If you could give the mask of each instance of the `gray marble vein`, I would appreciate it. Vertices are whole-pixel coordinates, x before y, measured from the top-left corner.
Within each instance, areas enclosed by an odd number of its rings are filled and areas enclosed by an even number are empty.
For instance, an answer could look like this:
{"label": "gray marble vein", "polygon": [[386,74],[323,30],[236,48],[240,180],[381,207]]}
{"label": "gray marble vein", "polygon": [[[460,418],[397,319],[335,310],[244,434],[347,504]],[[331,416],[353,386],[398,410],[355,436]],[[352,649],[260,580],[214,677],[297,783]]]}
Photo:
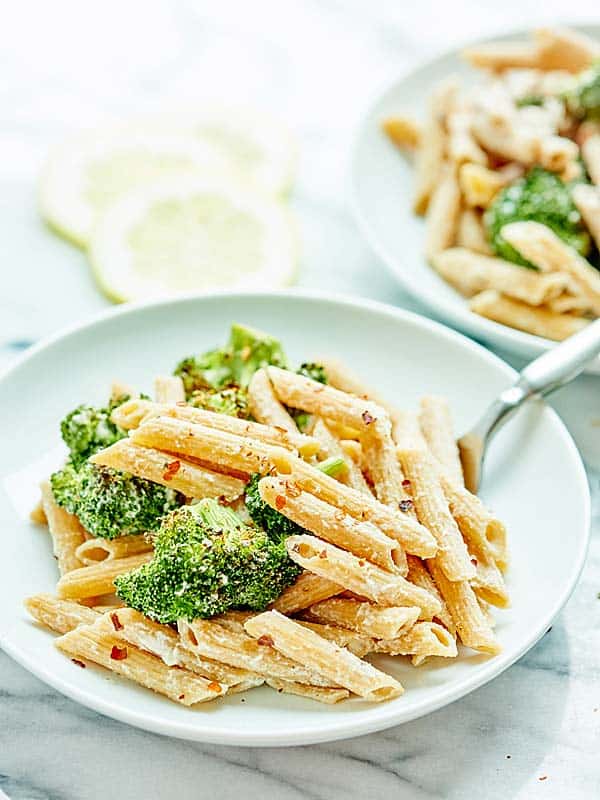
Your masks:
{"label": "gray marble vein", "polygon": [[[133,112],[225,99],[266,107],[281,116],[297,134],[302,152],[293,199],[303,245],[299,285],[362,295],[419,310],[377,262],[355,228],[348,207],[347,161],[355,123],[376,89],[415,60],[459,40],[501,27],[525,25],[541,13],[546,22],[565,15],[564,2],[547,0],[542,11],[533,0],[509,0],[495,5],[468,0],[392,3],[381,0],[273,0],[204,2],[197,0],[87,4],[23,0],[6,10],[0,32],[2,71],[0,78],[0,280],[0,369],[6,367],[33,342],[67,324],[85,318],[108,305],[94,286],[82,254],[43,228],[36,211],[35,180],[47,149],[68,131]],[[183,742],[143,732],[101,716],[59,695],[0,653],[0,789],[14,800],[98,800],[105,797],[162,799],[275,797],[279,800],[362,798],[492,800],[551,798],[589,800],[600,796],[600,491],[600,378],[585,376],[552,400],[571,430],[587,462],[594,500],[593,540],[584,573],[568,606],[533,650],[494,682],[428,717],[383,732],[341,742],[281,750],[232,748]],[[580,0],[574,13],[584,19],[598,13],[594,0]]]}

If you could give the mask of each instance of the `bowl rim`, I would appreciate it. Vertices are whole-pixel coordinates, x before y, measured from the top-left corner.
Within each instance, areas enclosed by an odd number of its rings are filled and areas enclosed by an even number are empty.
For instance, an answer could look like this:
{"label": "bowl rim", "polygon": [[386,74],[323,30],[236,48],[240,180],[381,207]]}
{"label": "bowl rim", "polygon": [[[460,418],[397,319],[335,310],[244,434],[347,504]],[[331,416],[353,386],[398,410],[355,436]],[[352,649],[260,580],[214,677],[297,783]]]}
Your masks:
{"label": "bowl rim", "polygon": [[[569,578],[562,591],[548,606],[547,612],[524,642],[509,656],[499,655],[483,664],[475,676],[469,675],[458,681],[451,691],[443,684],[432,690],[431,695],[421,706],[407,713],[393,703],[380,705],[376,715],[360,720],[345,715],[319,720],[317,730],[314,723],[285,733],[279,731],[247,732],[236,727],[222,727],[216,730],[196,716],[184,723],[177,720],[166,720],[153,712],[124,709],[117,704],[54,674],[53,670],[37,662],[17,643],[12,642],[5,634],[0,635],[0,648],[27,670],[66,696],[101,714],[145,730],[186,740],[227,745],[253,747],[265,746],[278,747],[317,743],[345,739],[381,730],[419,718],[450,704],[498,676],[538,642],[572,594],[584,565],[589,544],[591,523],[591,503],[588,480],[579,452],[569,432],[557,413],[544,403],[545,408],[573,462],[575,482],[583,497],[584,505],[582,511],[583,529]],[[0,383],[10,379],[11,375],[23,365],[51,346],[109,321],[157,307],[166,307],[228,299],[287,300],[327,304],[345,308],[365,310],[432,333],[441,339],[458,345],[492,365],[510,380],[516,376],[517,372],[499,357],[464,335],[426,317],[377,301],[317,290],[250,290],[235,292],[221,291],[146,301],[107,309],[85,320],[73,323],[45,338],[16,358],[14,362],[0,374]]]}

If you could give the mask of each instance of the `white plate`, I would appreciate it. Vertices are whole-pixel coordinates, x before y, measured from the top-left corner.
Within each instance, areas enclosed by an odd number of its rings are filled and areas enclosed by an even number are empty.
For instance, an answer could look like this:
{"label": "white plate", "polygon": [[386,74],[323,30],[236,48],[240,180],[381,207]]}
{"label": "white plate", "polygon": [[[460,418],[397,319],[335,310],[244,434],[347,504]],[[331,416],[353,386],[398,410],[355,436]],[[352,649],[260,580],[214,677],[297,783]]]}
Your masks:
{"label": "white plate", "polygon": [[[426,103],[433,85],[449,75],[456,75],[466,83],[474,83],[479,73],[460,59],[461,47],[425,63],[396,80],[382,92],[363,117],[358,129],[351,161],[351,198],[356,219],[361,230],[376,253],[406,290],[431,309],[437,317],[481,341],[521,356],[534,357],[548,350],[554,344],[549,340],[519,331],[484,318],[470,311],[466,300],[440,277],[427,263],[423,255],[424,221],[412,212],[413,180],[413,167],[381,130],[382,119],[402,112],[422,119]],[[572,26],[600,40],[600,25]],[[523,30],[493,37],[493,40],[525,39],[528,33]],[[600,357],[588,371],[600,372]]]}
{"label": "white plate", "polygon": [[543,404],[532,405],[501,431],[491,453],[484,483],[484,498],[508,525],[513,562],[508,578],[514,608],[498,614],[498,636],[504,652],[494,659],[466,651],[450,665],[438,663],[416,669],[398,659],[386,663],[406,686],[405,696],[383,705],[349,702],[331,707],[261,689],[188,710],[97,668],[80,669],[52,647],[53,636],[33,623],[21,607],[25,595],[54,591],[57,575],[47,532],[28,523],[27,510],[36,497],[36,481],[56,458],[59,418],[81,401],[104,402],[111,379],[117,377],[149,392],[154,374],[168,372],[181,357],[223,342],[230,320],[250,323],[281,337],[294,362],[321,352],[343,358],[364,378],[401,406],[412,407],[423,392],[445,393],[451,400],[459,430],[466,428],[497,393],[511,382],[514,373],[507,365],[476,344],[438,324],[397,309],[372,302],[328,298],[319,294],[215,295],[118,308],[35,347],[0,380],[1,436],[3,451],[0,469],[0,545],[4,567],[0,586],[1,646],[30,671],[68,696],[104,714],[151,731],[188,739],[236,745],[290,745],[332,740],[385,728],[420,716],[448,704],[491,679],[515,661],[542,636],[571,593],[584,561],[589,531],[589,495],[586,477],[577,450],[558,416]]}

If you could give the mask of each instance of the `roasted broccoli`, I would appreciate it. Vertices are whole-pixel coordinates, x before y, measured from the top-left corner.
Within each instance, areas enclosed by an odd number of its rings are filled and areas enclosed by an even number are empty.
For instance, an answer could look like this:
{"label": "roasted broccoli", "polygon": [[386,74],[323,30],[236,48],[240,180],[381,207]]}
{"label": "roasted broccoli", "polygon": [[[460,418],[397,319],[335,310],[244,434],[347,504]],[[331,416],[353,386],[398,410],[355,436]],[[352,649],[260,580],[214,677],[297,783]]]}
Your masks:
{"label": "roasted broccoli", "polygon": [[138,534],[157,530],[163,517],[183,502],[183,497],[176,492],[153,482],[105,467],[85,463],[77,469],[71,463],[51,476],[51,486],[56,503],[77,516],[84,528],[94,536],[111,539],[124,535]]}
{"label": "roasted broccoli", "polygon": [[236,385],[230,385],[218,390],[206,388],[193,390],[188,398],[188,403],[196,407],[245,419],[249,419],[249,414],[248,395],[246,390]]}
{"label": "roasted broccoli", "polygon": [[236,608],[263,609],[295,580],[300,570],[289,558],[283,543],[275,543],[260,529],[244,523],[231,509],[221,506],[214,499],[204,499],[194,505],[185,506],[169,515],[163,522],[155,540],[154,560],[115,580],[117,595],[128,605],[160,623],[172,623],[181,618],[189,620],[200,617],[208,617]]}
{"label": "roasted broccoli", "polygon": [[261,498],[258,487],[259,482],[263,476],[256,474],[251,477],[246,487],[245,501],[247,510],[254,523],[264,530],[273,542],[279,543],[285,540],[288,536],[306,533],[305,529],[286,517],[270,506]]}
{"label": "roasted broccoli", "polygon": [[113,423],[110,418],[112,411],[128,399],[125,395],[117,400],[111,400],[107,407],[97,408],[86,405],[80,405],[68,414],[61,422],[60,426],[62,438],[70,450],[70,463],[77,467],[84,463],[92,455],[98,451],[107,447],[127,435],[126,432]]}
{"label": "roasted broccoli", "polygon": [[569,112],[579,119],[600,119],[600,60],[574,78],[573,83],[562,96]]}
{"label": "roasted broccoli", "polygon": [[583,256],[587,256],[591,249],[591,238],[583,224],[581,216],[573,202],[569,187],[556,175],[540,167],[534,167],[523,177],[500,192],[485,214],[484,219],[490,244],[497,255],[507,260],[529,267],[534,267],[500,236],[502,227],[510,222],[532,220],[545,224],[556,234]]}
{"label": "roasted broccoli", "polygon": [[221,389],[225,387],[237,386],[246,389],[254,372],[264,366],[271,365],[287,368],[287,359],[279,340],[265,333],[240,324],[232,324],[230,338],[225,347],[187,358],[180,362],[173,373],[182,377],[188,401],[192,396],[194,391],[209,389]]}

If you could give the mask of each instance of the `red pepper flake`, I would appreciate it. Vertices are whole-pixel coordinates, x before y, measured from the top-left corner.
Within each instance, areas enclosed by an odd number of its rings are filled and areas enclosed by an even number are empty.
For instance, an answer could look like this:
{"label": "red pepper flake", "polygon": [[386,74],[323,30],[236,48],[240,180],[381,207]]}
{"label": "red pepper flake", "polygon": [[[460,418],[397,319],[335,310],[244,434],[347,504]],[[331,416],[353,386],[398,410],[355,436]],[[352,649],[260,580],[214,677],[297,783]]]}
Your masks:
{"label": "red pepper flake", "polygon": [[117,631],[122,630],[124,626],[122,625],[116,612],[113,612],[110,616],[111,621],[116,632]]}
{"label": "red pepper flake", "polygon": [[366,425],[370,425],[371,424],[375,421],[375,419],[366,409],[361,415],[363,420]]}
{"label": "red pepper flake", "polygon": [[404,479],[402,482],[402,484],[403,488],[407,489],[411,487],[411,481],[408,479]]}
{"label": "red pepper flake", "polygon": [[178,696],[178,700],[183,700],[185,698],[185,694],[181,694]]}
{"label": "red pepper flake", "polygon": [[126,647],[120,647],[116,645],[113,645],[111,650],[110,657],[113,660],[125,660],[128,656],[128,652]]}
{"label": "red pepper flake", "polygon": [[283,427],[276,425],[271,426],[280,433],[284,435],[288,433],[287,429]]}
{"label": "red pepper flake", "polygon": [[400,511],[405,512],[405,513],[411,510],[413,506],[413,501],[410,499],[404,499],[399,502],[399,507]]}
{"label": "red pepper flake", "polygon": [[257,640],[258,645],[265,646],[273,646],[274,642],[271,636],[267,635],[261,635]]}
{"label": "red pepper flake", "polygon": [[478,562],[476,558],[474,557],[473,556],[470,560],[471,564],[475,567],[479,566],[478,565]]}
{"label": "red pepper flake", "polygon": [[86,664],[82,661],[78,659],[74,658],[72,658],[71,661],[79,667],[84,669],[86,668]]}
{"label": "red pepper flake", "polygon": [[285,504],[286,506],[286,501],[285,497],[281,495],[277,495],[275,499],[275,505],[277,510],[279,511],[284,508]]}
{"label": "red pepper flake", "polygon": [[198,645],[198,641],[194,633],[191,629],[188,629],[187,634],[188,638],[192,644],[196,646]]}
{"label": "red pepper flake", "polygon": [[215,681],[211,681],[208,686],[208,689],[216,693],[221,693],[222,689],[221,685],[217,682]]}
{"label": "red pepper flake", "polygon": [[358,563],[360,567],[366,566],[365,565],[365,561],[361,559]]}
{"label": "red pepper flake", "polygon": [[177,474],[181,467],[181,462],[178,460],[176,460],[167,464],[165,471],[162,476],[165,481],[170,481]]}
{"label": "red pepper flake", "polygon": [[319,554],[319,558],[322,559],[327,559],[327,552],[324,548]]}
{"label": "red pepper flake", "polygon": [[544,781],[547,780],[548,775],[543,775],[545,776],[541,776],[537,779],[540,781]]}

